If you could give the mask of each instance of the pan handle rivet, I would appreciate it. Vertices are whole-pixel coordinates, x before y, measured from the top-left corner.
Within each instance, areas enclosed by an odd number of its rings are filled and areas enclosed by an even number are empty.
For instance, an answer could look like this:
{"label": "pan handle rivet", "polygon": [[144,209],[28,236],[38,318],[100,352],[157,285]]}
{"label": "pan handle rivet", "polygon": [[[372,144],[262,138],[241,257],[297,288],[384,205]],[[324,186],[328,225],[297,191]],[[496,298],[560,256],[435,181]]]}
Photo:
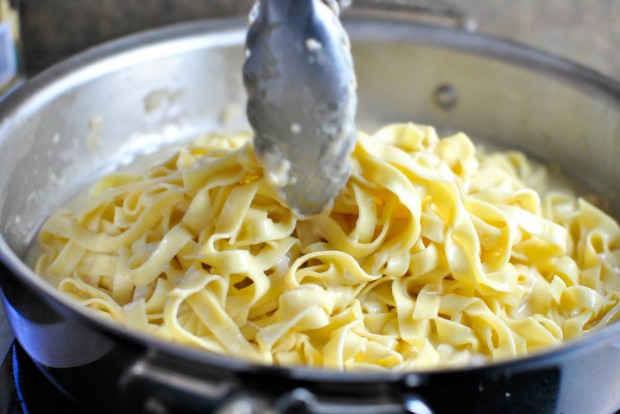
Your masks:
{"label": "pan handle rivet", "polygon": [[450,83],[444,83],[437,86],[435,90],[434,96],[434,100],[437,105],[444,110],[448,110],[454,108],[458,102],[459,98],[458,92],[456,90]]}

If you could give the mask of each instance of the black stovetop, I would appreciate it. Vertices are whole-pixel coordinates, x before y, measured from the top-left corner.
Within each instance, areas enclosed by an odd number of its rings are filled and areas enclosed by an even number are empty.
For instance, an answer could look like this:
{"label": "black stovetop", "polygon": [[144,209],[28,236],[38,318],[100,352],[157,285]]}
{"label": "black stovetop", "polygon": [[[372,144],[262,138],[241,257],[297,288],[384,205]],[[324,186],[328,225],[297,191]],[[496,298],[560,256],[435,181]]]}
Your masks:
{"label": "black stovetop", "polygon": [[82,412],[74,402],[55,387],[34,364],[17,342],[14,342],[4,359],[0,368],[0,414],[40,414],[52,412],[61,412],[65,414],[81,414]]}

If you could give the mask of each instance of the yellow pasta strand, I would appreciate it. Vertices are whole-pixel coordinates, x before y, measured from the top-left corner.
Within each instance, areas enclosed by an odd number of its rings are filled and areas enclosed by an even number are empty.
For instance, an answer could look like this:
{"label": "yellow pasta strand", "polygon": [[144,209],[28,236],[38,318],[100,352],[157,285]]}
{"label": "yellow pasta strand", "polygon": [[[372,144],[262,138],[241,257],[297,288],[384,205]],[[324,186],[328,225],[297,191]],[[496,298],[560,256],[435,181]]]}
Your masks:
{"label": "yellow pasta strand", "polygon": [[544,171],[517,151],[494,153],[479,150],[463,132],[441,139],[432,127],[409,124],[389,125],[371,136],[361,133],[351,157],[352,175],[330,210],[316,217],[297,218],[269,184],[254,157],[250,134],[204,136],[143,174],[115,173],[96,182],[85,205],[76,211],[61,209],[48,219],[38,235],[42,252],[34,269],[80,305],[102,316],[169,341],[268,364],[297,365],[340,370],[411,370],[492,362],[525,355],[595,331],[620,319],[620,225],[594,205],[567,192],[548,191]]}

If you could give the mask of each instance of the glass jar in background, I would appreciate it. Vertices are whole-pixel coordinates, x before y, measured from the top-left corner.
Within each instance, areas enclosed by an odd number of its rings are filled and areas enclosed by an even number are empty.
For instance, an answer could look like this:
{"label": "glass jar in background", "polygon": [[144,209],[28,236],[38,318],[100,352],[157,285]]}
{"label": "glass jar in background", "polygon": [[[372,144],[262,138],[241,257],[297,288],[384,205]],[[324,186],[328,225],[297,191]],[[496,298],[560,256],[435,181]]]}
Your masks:
{"label": "glass jar in background", "polygon": [[19,85],[23,79],[20,75],[20,26],[19,13],[13,2],[9,0],[0,0],[0,99]]}

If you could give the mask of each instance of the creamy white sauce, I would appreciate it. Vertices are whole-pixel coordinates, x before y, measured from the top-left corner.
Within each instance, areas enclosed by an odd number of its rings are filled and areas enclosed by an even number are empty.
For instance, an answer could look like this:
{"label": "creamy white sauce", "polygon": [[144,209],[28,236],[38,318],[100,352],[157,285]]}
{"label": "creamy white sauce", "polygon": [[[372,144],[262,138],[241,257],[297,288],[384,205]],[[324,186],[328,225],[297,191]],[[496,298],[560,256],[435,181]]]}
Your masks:
{"label": "creamy white sauce", "polygon": [[315,52],[320,51],[322,48],[322,44],[318,41],[317,40],[312,38],[308,38],[305,42],[305,46],[308,51]]}
{"label": "creamy white sauce", "polygon": [[299,124],[295,123],[293,123],[290,128],[292,133],[295,134],[299,134],[302,130],[301,126]]}
{"label": "creamy white sauce", "polygon": [[279,148],[275,144],[260,152],[256,154],[264,169],[266,178],[270,185],[276,188],[281,188],[287,185],[290,179],[291,167],[289,160],[284,157]]}
{"label": "creamy white sauce", "polygon": [[84,141],[84,145],[87,151],[96,151],[102,147],[102,135],[104,123],[103,115],[97,114],[91,117],[88,122],[88,133]]}

